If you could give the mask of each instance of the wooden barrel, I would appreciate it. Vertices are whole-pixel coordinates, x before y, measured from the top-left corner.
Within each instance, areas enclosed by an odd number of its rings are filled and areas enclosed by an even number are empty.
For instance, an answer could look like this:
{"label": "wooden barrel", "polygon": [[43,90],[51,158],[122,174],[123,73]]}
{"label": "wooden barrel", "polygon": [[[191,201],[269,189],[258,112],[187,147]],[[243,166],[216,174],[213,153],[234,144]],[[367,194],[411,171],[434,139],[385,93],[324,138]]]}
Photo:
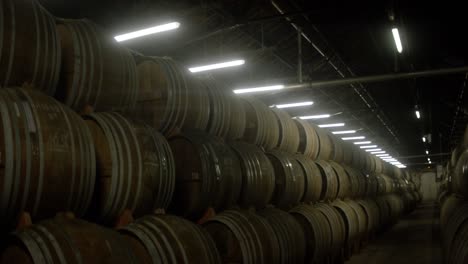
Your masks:
{"label": "wooden barrel", "polygon": [[255,98],[249,97],[242,97],[242,99],[246,113],[246,126],[244,134],[242,139],[246,141],[263,147],[268,150],[270,150],[277,147],[279,138],[279,126],[274,113],[263,103]]}
{"label": "wooden barrel", "polygon": [[468,203],[462,203],[454,212],[449,219],[446,227],[442,235],[442,241],[445,254],[445,258],[446,263],[455,263],[460,264],[465,263],[468,259],[468,255],[466,250],[468,238]]}
{"label": "wooden barrel", "polygon": [[257,147],[250,144],[238,142],[233,142],[231,146],[237,154],[241,164],[242,176],[242,186],[239,201],[241,205],[246,207],[251,206],[262,208],[268,204],[272,198],[275,186],[275,175],[273,166],[267,156]]}
{"label": "wooden barrel", "polygon": [[299,144],[297,152],[303,154],[308,157],[314,160],[317,159],[319,152],[319,139],[316,131],[312,125],[308,122],[304,120],[298,119],[294,119],[294,123],[295,122],[298,129],[299,135]]}
{"label": "wooden barrel", "polygon": [[94,23],[88,20],[71,20],[59,19],[57,26],[57,30],[60,40],[62,52],[62,66],[59,85],[55,97],[77,111],[82,111],[86,107],[91,107],[97,111],[107,111],[131,108],[135,105],[137,97],[137,78],[135,62],[130,52],[116,43],[112,36],[104,34]]}
{"label": "wooden barrel", "polygon": [[231,120],[231,116],[233,112],[231,108],[231,102],[230,97],[231,93],[228,94],[227,90],[219,84],[219,83],[212,79],[204,79],[200,81],[207,88],[210,107],[211,109],[207,128],[207,132],[212,135],[217,136],[224,138],[228,135],[230,127]]}
{"label": "wooden barrel", "polygon": [[357,246],[356,250],[360,250],[361,242],[364,240],[366,240],[366,236],[368,231],[368,226],[369,226],[367,214],[364,208],[359,205],[356,201],[352,200],[346,200],[346,203],[353,209],[356,214],[358,223],[358,232],[356,240],[357,240]]}
{"label": "wooden barrel", "polygon": [[92,132],[95,145],[98,164],[98,179],[92,209],[88,215],[94,219],[107,224],[114,222],[125,210],[131,210],[135,216],[141,216],[150,213],[159,208],[166,208],[171,200],[175,182],[175,166],[171,151],[166,139],[154,129],[144,125],[132,122],[116,112],[93,114],[86,116],[88,126]]}
{"label": "wooden barrel", "polygon": [[357,214],[355,210],[347,203],[340,200],[336,200],[336,201],[332,203],[332,206],[336,208],[342,218],[345,225],[345,231],[344,256],[346,260],[349,260],[356,246],[355,244],[358,240],[359,232],[359,219]]}
{"label": "wooden barrel", "polygon": [[66,216],[58,216],[53,219],[44,221],[19,231],[12,233],[9,240],[8,245],[3,252],[0,263],[20,263],[24,264],[43,263],[90,263],[94,264],[103,263],[139,263],[136,258],[128,242],[119,233],[82,220],[76,219]]}
{"label": "wooden barrel", "polygon": [[375,169],[374,172],[377,173],[384,173],[384,169],[383,162],[380,158],[376,157],[372,157],[374,158],[375,165]]}
{"label": "wooden barrel", "polygon": [[362,150],[358,148],[353,148],[352,153],[353,153],[352,162],[352,167],[354,167],[356,169],[364,171],[369,172],[367,171],[366,170],[366,158],[367,152],[365,152]]}
{"label": "wooden barrel", "polygon": [[370,197],[377,196],[379,193],[379,185],[377,177],[375,174],[365,174],[366,178],[365,177],[365,182],[366,188],[364,194],[365,196]]}
{"label": "wooden barrel", "polygon": [[332,240],[332,257],[340,260],[342,253],[341,251],[346,239],[346,227],[343,219],[337,209],[330,205],[323,203],[318,203],[313,206],[318,210],[323,214],[324,214],[327,220],[330,227]]}
{"label": "wooden barrel", "polygon": [[299,146],[299,131],[297,126],[294,121],[288,113],[283,110],[276,108],[272,108],[272,111],[274,114],[278,123],[279,131],[279,138],[277,147],[278,149],[292,154],[296,154]]}
{"label": "wooden barrel", "polygon": [[391,224],[392,209],[387,201],[386,197],[384,196],[380,196],[375,199],[375,201],[379,208],[379,213],[380,217],[379,221],[380,225],[379,228],[384,228]]}
{"label": "wooden barrel", "polygon": [[320,160],[315,162],[318,166],[320,170],[322,177],[322,185],[321,200],[335,200],[338,194],[338,177],[332,166],[331,166],[329,162],[322,160]]}
{"label": "wooden barrel", "polygon": [[267,152],[267,155],[273,166],[275,177],[275,189],[271,203],[281,208],[287,209],[298,204],[302,200],[305,189],[305,177],[303,169],[297,160],[290,154],[278,151]]}
{"label": "wooden barrel", "polygon": [[311,124],[314,128],[317,133],[319,140],[319,153],[317,159],[325,160],[329,160],[333,158],[334,151],[333,147],[333,143],[331,139],[330,134],[327,130],[321,128],[313,124]]}
{"label": "wooden barrel", "polygon": [[195,133],[186,133],[170,138],[170,145],[175,158],[176,172],[176,186],[173,200],[170,207],[170,211],[182,216],[198,218],[207,208],[222,209],[227,208],[237,202],[241,188],[242,181],[241,170],[239,159],[232,149],[218,138],[211,137],[205,134]]}
{"label": "wooden barrel", "polygon": [[352,165],[353,153],[353,149],[357,147],[351,143],[347,142],[342,142],[343,154],[343,163],[347,165]]}
{"label": "wooden barrel", "polygon": [[333,161],[329,162],[335,172],[337,177],[338,183],[338,189],[337,198],[341,198],[342,199],[347,198],[351,196],[351,183],[349,177],[347,173],[343,167],[337,163]]}
{"label": "wooden barrel", "polygon": [[379,229],[380,223],[380,217],[379,212],[380,214],[379,208],[376,202],[372,200],[357,200],[356,202],[358,203],[365,212],[367,225],[367,234],[371,234],[375,232]]}
{"label": "wooden barrel", "polygon": [[139,57],[138,60],[137,72],[139,81],[137,103],[131,114],[135,119],[141,119],[167,136],[171,135],[183,129],[193,129],[206,130],[211,111],[207,90],[206,86],[199,81],[193,79],[187,69],[180,65],[170,58],[164,57]]}
{"label": "wooden barrel", "polygon": [[393,166],[391,166],[393,170],[393,172],[394,178],[401,179],[403,177],[403,173],[401,169],[397,167]]}
{"label": "wooden barrel", "polygon": [[230,118],[229,129],[227,136],[228,139],[234,140],[241,139],[244,134],[246,126],[246,112],[243,103],[239,97],[233,95],[229,96],[231,108],[231,114]]}
{"label": "wooden barrel", "polygon": [[357,171],[350,167],[346,165],[342,165],[343,169],[344,169],[346,174],[347,174],[350,188],[349,191],[349,197],[351,198],[360,197],[363,193],[362,188],[366,188],[361,185],[362,180],[360,179],[360,175]]}
{"label": "wooden barrel", "polygon": [[214,263],[212,264],[221,263],[220,257],[213,240],[207,232],[199,226],[189,221],[182,218],[170,215],[149,215],[141,218],[120,230],[124,237],[129,243],[138,260],[138,263],[150,264],[163,263]]}
{"label": "wooden barrel", "polygon": [[322,183],[322,175],[319,168],[315,162],[309,158],[305,156],[300,155],[296,155],[296,159],[299,163],[304,172],[305,177],[305,181],[304,183],[305,187],[302,202],[312,202],[319,201],[320,199],[323,184]]}
{"label": "wooden barrel", "polygon": [[273,229],[266,219],[247,211],[243,211],[227,210],[210,219],[203,225],[213,239],[221,256],[222,263],[250,263],[254,264],[271,263],[280,263],[280,246],[276,235]]}
{"label": "wooden barrel", "polygon": [[214,110],[213,109],[210,100],[208,88],[201,82],[197,80],[192,80],[189,84],[191,85],[188,91],[188,99],[187,113],[184,121],[182,126],[182,130],[207,130],[211,116]]}
{"label": "wooden barrel", "polygon": [[442,231],[447,228],[447,224],[450,220],[451,216],[457,209],[458,208],[465,203],[467,203],[466,200],[465,200],[458,196],[453,194],[449,196],[448,196],[444,202],[441,207],[440,216],[440,226]]}
{"label": "wooden barrel", "polygon": [[61,64],[61,52],[59,40],[55,28],[55,24],[54,17],[50,14],[35,0],[2,0],[0,6],[0,87],[16,86],[20,86],[27,83],[49,95],[53,95],[58,82]]}
{"label": "wooden barrel", "polygon": [[468,197],[468,149],[465,149],[460,155],[460,156],[456,164],[456,165],[452,178],[452,189],[454,192],[466,197]]}
{"label": "wooden barrel", "polygon": [[306,247],[305,236],[300,225],[292,215],[281,210],[269,208],[259,212],[260,216],[264,217],[273,229],[278,239],[280,251],[279,253],[280,263],[304,263]]}
{"label": "wooden barrel", "polygon": [[344,150],[345,152],[343,145],[344,141],[340,138],[332,134],[329,134],[329,136],[333,146],[333,153],[331,157],[331,159],[335,161],[335,162],[342,163],[344,162]]}
{"label": "wooden barrel", "polygon": [[364,156],[365,162],[364,172],[371,173],[375,172],[375,161],[372,156],[366,153]]}
{"label": "wooden barrel", "polygon": [[84,214],[90,204],[94,188],[96,164],[94,153],[94,147],[90,132],[85,123],[79,116],[52,98],[33,90],[5,88],[0,90],[0,132],[3,136],[0,139],[0,165],[1,169],[0,186],[2,193],[0,197],[0,210],[2,229],[12,227],[21,212],[28,211],[33,219],[42,219],[53,216],[58,211],[66,210],[71,211],[80,216]]}
{"label": "wooden barrel", "polygon": [[306,240],[306,261],[303,263],[326,263],[325,261],[331,252],[332,246],[332,241],[331,228],[326,217],[320,211],[309,205],[299,205],[291,210],[290,212],[295,218],[301,226]]}

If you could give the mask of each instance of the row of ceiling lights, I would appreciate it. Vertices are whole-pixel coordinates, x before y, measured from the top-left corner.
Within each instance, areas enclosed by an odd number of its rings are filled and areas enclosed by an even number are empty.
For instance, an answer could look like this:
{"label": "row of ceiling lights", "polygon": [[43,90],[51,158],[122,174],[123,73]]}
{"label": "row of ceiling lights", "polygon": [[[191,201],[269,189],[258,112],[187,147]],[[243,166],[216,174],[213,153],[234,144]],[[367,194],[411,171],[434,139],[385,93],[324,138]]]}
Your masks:
{"label": "row of ceiling lights", "polygon": [[[354,144],[359,146],[363,150],[372,154],[391,164],[400,168],[406,168],[406,166],[388,154],[381,148],[374,144],[370,141],[361,141],[365,139],[365,136],[348,136],[344,137],[341,137],[342,140],[347,141],[355,141]],[[287,108],[305,106],[309,106],[313,104],[313,102],[299,102],[297,103],[281,104],[270,106],[272,107],[283,108]],[[322,119],[331,117],[333,115],[327,114],[319,114],[321,115],[304,116],[300,116],[295,118],[304,119]],[[321,124],[317,126],[324,128],[329,128],[344,127],[346,123],[330,123],[326,124]],[[332,131],[332,134],[338,135],[349,134],[353,134],[357,133],[357,130],[342,130],[338,131]]]}
{"label": "row of ceiling lights", "polygon": [[[415,113],[417,119],[421,119],[421,114],[419,110],[417,109],[416,108]],[[425,146],[427,142],[428,144],[428,141],[425,135],[424,137],[423,135],[422,140],[424,144]],[[431,164],[432,162],[429,156],[427,158],[428,163]],[[426,155],[429,155],[429,150],[426,149],[425,152]]]}
{"label": "row of ceiling lights", "polygon": [[[364,140],[365,136],[350,136],[340,138],[345,141],[356,141],[354,144],[357,145],[362,149],[374,155],[391,164],[400,168],[406,168],[406,166],[388,154],[386,152],[370,141],[357,141],[355,140]],[[115,41],[120,42],[162,32],[176,29],[180,27],[180,23],[176,22],[169,23],[116,36],[115,37]],[[240,66],[245,64],[245,60],[239,59],[231,61],[216,63],[208,65],[192,67],[188,68],[190,72],[195,73],[230,67]],[[239,89],[232,90],[236,94],[253,93],[285,89],[283,84]],[[313,102],[309,101],[303,102],[281,104],[274,105],[270,107],[283,108],[287,108],[309,106],[313,105]],[[392,32],[398,52],[402,53],[402,47],[399,33],[397,28],[393,28]],[[319,115],[300,116],[295,118],[307,120],[322,119],[329,118],[333,115],[327,114],[317,114]],[[324,128],[329,128],[344,127],[346,123],[331,123],[329,124],[320,124],[319,127]],[[339,131],[332,131],[334,135],[353,134],[357,132],[357,130],[343,130]],[[419,111],[417,111],[417,117],[420,118]],[[425,143],[425,138],[422,139]]]}

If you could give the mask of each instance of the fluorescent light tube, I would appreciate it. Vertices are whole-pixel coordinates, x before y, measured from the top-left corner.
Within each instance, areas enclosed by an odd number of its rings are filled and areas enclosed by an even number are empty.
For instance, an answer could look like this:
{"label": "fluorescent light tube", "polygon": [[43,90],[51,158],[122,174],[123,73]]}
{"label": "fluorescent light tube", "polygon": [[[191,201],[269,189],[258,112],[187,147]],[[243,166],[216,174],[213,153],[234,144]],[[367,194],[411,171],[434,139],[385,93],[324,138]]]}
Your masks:
{"label": "fluorescent light tube", "polygon": [[387,152],[384,151],[378,151],[374,152],[371,152],[371,154],[383,154]]}
{"label": "fluorescent light tube", "polygon": [[390,155],[388,154],[379,154],[375,156],[383,158],[387,157],[390,157]]}
{"label": "fluorescent light tube", "polygon": [[323,128],[334,127],[338,127],[345,126],[345,123],[336,123],[334,124],[327,124],[319,125],[319,127]]}
{"label": "fluorescent light tube", "polygon": [[360,142],[354,142],[354,144],[359,145],[367,144],[371,144],[371,141],[362,141]]}
{"label": "fluorescent light tube", "polygon": [[354,140],[365,139],[365,137],[363,136],[358,136],[354,137],[344,137],[340,139],[347,141],[345,140]]}
{"label": "fluorescent light tube", "polygon": [[279,108],[290,108],[295,107],[308,106],[313,105],[313,102],[311,101],[309,101],[307,102],[292,103],[286,104],[282,104],[274,105],[274,107]]}
{"label": "fluorescent light tube", "polygon": [[400,37],[399,32],[397,28],[393,28],[392,31],[392,32],[395,42],[397,49],[398,52],[401,53],[402,53],[403,49]]}
{"label": "fluorescent light tube", "polygon": [[426,142],[426,137],[422,137],[422,141],[425,142]]}
{"label": "fluorescent light tube", "polygon": [[417,119],[420,119],[420,113],[417,109],[415,112]]}
{"label": "fluorescent light tube", "polygon": [[332,115],[328,114],[320,114],[322,115],[318,115],[304,116],[300,116],[299,118],[304,120],[309,119],[319,119],[328,118]]}
{"label": "fluorescent light tube", "polygon": [[232,61],[224,62],[211,64],[209,65],[193,67],[189,68],[189,71],[193,73],[201,72],[230,67],[239,66],[245,64],[245,60],[234,60]]}
{"label": "fluorescent light tube", "polygon": [[331,133],[336,134],[349,134],[356,133],[356,130],[347,130],[345,131],[334,131]]}
{"label": "fluorescent light tube", "polygon": [[284,88],[284,85],[275,85],[271,86],[259,87],[240,89],[239,89],[232,91],[236,94],[250,93],[267,91],[278,90],[280,90]]}
{"label": "fluorescent light tube", "polygon": [[172,22],[172,23],[165,24],[152,27],[132,32],[116,36],[113,38],[118,42],[120,42],[128,40],[145,36],[162,32],[172,30],[179,28],[180,24],[180,23],[176,22]]}
{"label": "fluorescent light tube", "polygon": [[366,152],[379,151],[383,150],[379,148],[376,149],[365,149]]}
{"label": "fluorescent light tube", "polygon": [[429,151],[427,150],[424,152],[427,154],[429,154]]}
{"label": "fluorescent light tube", "polygon": [[375,148],[378,146],[376,145],[367,145],[365,146],[360,146],[361,149],[371,148]]}

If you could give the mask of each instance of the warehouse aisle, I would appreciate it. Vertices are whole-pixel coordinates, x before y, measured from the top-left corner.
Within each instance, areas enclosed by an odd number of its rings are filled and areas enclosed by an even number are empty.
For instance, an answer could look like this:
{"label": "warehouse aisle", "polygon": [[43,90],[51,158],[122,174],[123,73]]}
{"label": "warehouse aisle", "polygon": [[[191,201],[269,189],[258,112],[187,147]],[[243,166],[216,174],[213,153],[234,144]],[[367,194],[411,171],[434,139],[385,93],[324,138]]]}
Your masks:
{"label": "warehouse aisle", "polygon": [[417,209],[407,216],[402,218],[398,224],[388,231],[382,234],[378,239],[374,241],[358,254],[354,255],[346,264],[376,263],[383,264],[389,263],[394,264],[438,264],[442,263],[442,259],[441,246],[439,236],[439,208],[434,204],[421,204]]}

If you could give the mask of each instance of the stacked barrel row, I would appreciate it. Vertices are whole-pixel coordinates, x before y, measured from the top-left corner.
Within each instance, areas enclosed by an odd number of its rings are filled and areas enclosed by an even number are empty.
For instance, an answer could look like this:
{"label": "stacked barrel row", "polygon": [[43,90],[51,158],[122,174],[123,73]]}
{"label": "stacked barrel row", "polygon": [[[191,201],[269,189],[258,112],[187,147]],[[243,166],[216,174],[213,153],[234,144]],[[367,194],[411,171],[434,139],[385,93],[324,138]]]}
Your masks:
{"label": "stacked barrel row", "polygon": [[108,229],[76,218],[70,213],[59,214],[54,218],[28,226],[11,234],[10,242],[1,255],[0,263],[164,263],[323,263],[330,261],[341,263],[362,248],[378,232],[395,222],[405,209],[402,201],[397,195],[384,195],[376,199],[358,200],[338,200],[332,203],[305,204],[292,208],[289,212],[273,208],[268,208],[258,211],[235,209],[228,210],[208,219],[200,226],[176,216],[156,214],[142,217],[132,223],[117,230]]}
{"label": "stacked barrel row", "polygon": [[379,158],[369,154],[355,145],[345,142],[331,134],[330,132],[304,120],[294,119],[286,112],[280,109],[269,107],[255,97],[236,96],[226,87],[211,79],[201,78],[195,78],[185,69],[169,58],[164,58],[137,56],[137,69],[140,90],[137,105],[134,111],[130,111],[130,115],[143,120],[168,136],[181,131],[199,130],[226,140],[239,140],[253,144],[267,151],[280,151],[292,154],[302,154],[313,160],[333,160],[338,163],[344,164],[366,172],[379,174],[384,173],[391,176],[401,174],[399,169],[385,163]]}
{"label": "stacked barrel row", "polygon": [[403,205],[397,196],[383,196],[376,201],[372,200],[339,200],[329,204],[325,203],[305,204],[295,207],[288,212],[272,208],[268,208],[257,212],[241,210],[228,210],[206,221],[203,225],[213,237],[224,263],[326,263],[331,260],[335,263],[340,263],[361,248],[373,234],[394,221],[403,211]]}
{"label": "stacked barrel row", "polygon": [[61,211],[72,211],[78,216],[83,216],[101,223],[113,223],[126,210],[132,211],[135,216],[140,216],[168,206],[171,201],[175,183],[175,164],[170,146],[165,138],[154,129],[144,124],[131,121],[116,113],[94,113],[81,117],[52,98],[37,91],[17,88],[0,88],[1,117],[0,162],[2,168],[0,182],[2,193],[0,210],[2,229],[9,229],[14,226],[23,212],[28,212],[34,221],[50,217]]}
{"label": "stacked barrel row", "polygon": [[0,35],[1,42],[0,49],[0,85],[4,87],[28,85],[58,99],[76,111],[89,111],[93,109],[103,111],[132,108],[137,100],[137,80],[136,65],[131,52],[117,44],[111,36],[107,35],[93,23],[87,20],[68,20],[55,18],[34,0],[5,0],[1,2]]}
{"label": "stacked barrel row", "polygon": [[[53,215],[59,210],[69,210],[80,216],[86,215],[91,219],[101,223],[113,224],[125,210],[131,211],[134,216],[140,216],[158,209],[167,209],[183,216],[198,216],[211,207],[217,210],[223,210],[235,205],[262,208],[271,203],[282,208],[289,208],[303,202],[332,201],[338,198],[370,197],[393,192],[408,185],[384,175],[370,175],[333,161],[313,160],[303,155],[274,150],[265,152],[255,145],[238,141],[226,143],[223,139],[197,132],[178,134],[170,137],[168,143],[163,136],[147,125],[129,119],[115,112],[92,113],[82,118],[51,98],[33,90],[7,88],[0,90],[0,98],[4,107],[1,112],[3,122],[2,131],[5,136],[0,143],[5,154],[0,159],[6,170],[0,184],[6,191],[2,199],[2,221],[12,224],[21,212],[28,211],[35,220]],[[175,187],[175,197],[171,198]]]}
{"label": "stacked barrel row", "polygon": [[441,205],[440,223],[442,236],[443,247],[445,259],[445,263],[466,263],[468,260],[468,252],[465,250],[468,245],[468,228],[466,224],[468,220],[468,142],[468,127],[467,125],[463,139],[452,152],[452,154],[443,174],[440,191],[439,201]]}
{"label": "stacked barrel row", "polygon": [[192,131],[176,135],[169,138],[176,165],[176,185],[173,202],[168,210],[175,213],[195,220],[203,216],[206,211],[211,208],[218,212],[234,206],[262,209],[271,204],[283,209],[289,209],[301,203],[306,203],[322,201],[333,201],[337,199],[375,197],[383,194],[400,193],[407,201],[419,200],[419,196],[412,185],[403,180],[397,180],[383,174],[366,174],[359,170],[333,161],[319,160],[313,160],[304,155],[275,150],[264,151],[256,145],[238,141],[227,142],[220,138],[214,137],[201,132]]}
{"label": "stacked barrel row", "polygon": [[0,263],[117,263],[133,263],[137,264],[144,263],[211,263],[215,264],[222,263],[214,242],[210,235],[200,226],[176,216],[168,215],[148,215],[137,220],[129,225],[118,230],[105,228],[76,218],[71,213],[64,213],[52,218],[24,228],[11,234],[10,242],[1,256]]}

